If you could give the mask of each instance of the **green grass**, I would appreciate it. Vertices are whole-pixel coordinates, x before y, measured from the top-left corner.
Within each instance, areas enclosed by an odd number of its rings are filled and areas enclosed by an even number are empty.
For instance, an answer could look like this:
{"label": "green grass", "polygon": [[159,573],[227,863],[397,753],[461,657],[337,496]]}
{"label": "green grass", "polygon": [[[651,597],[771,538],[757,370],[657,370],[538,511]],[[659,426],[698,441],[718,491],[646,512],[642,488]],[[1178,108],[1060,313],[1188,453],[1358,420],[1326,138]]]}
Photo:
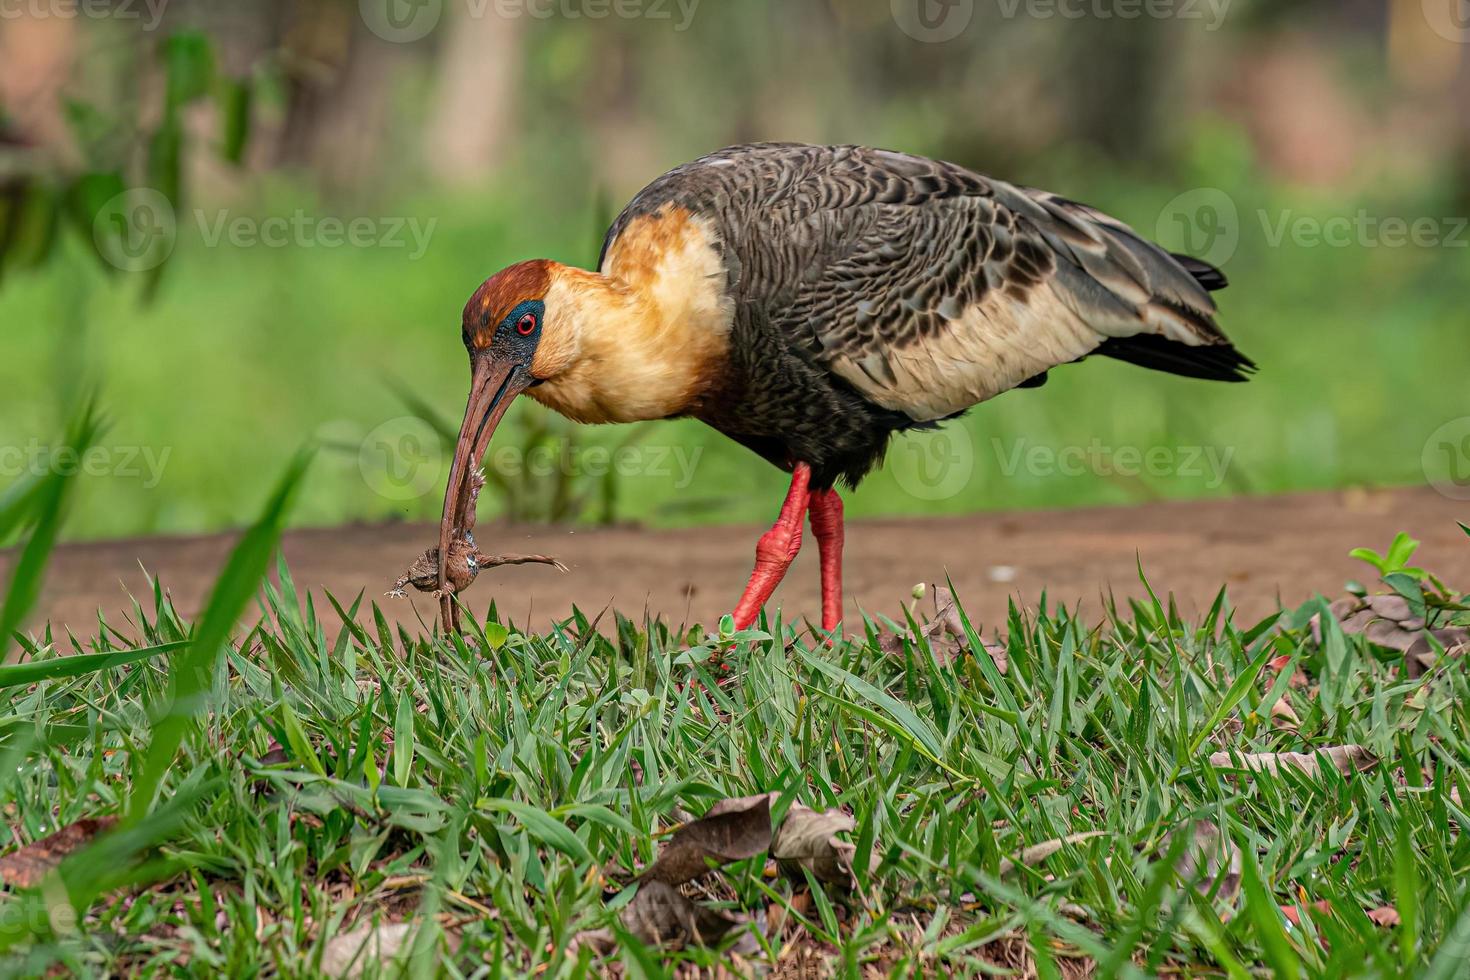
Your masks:
{"label": "green grass", "polygon": [[[317,976],[332,939],[376,921],[414,924],[402,964],[417,975],[585,975],[606,965],[578,935],[608,926],[613,960],[635,976],[722,962],[723,948],[649,949],[617,924],[634,873],[652,862],[671,830],[726,798],[774,792],[777,819],[796,803],[852,814],[854,892],[768,873],[765,852],[730,863],[701,886],[700,899],[783,931],[738,928],[739,970],[815,956],[842,973],[985,975],[1004,961],[1051,977],[1093,960],[1101,975],[1462,977],[1470,966],[1470,847],[1463,835],[1470,775],[1470,676],[1462,656],[1410,682],[1362,638],[1329,629],[1319,651],[1305,625],[1316,603],[1259,624],[1235,624],[1224,599],[1198,624],[1183,623],[1165,598],[1112,610],[1100,625],[1047,606],[983,628],[1005,634],[1005,671],[989,653],[937,659],[926,641],[881,645],[877,623],[828,648],[806,628],[775,621],[731,638],[732,681],[717,687],[700,635],[615,618],[598,631],[580,615],[545,635],[528,635],[490,610],[460,639],[395,632],[362,600],[324,610],[297,593],[285,566],[261,588],[259,625],[229,637],[223,627],[255,589],[300,471],[291,472],[231,560],[199,627],[182,623],[161,591],[86,646],[50,636],[27,642],[28,664],[0,667],[0,802],[20,843],[82,818],[123,814],[123,821],[33,889],[13,889],[0,906],[1,967],[15,973]],[[1359,773],[1249,772],[1247,753],[1322,749],[1361,745],[1373,758]],[[1313,685],[1296,691],[1266,665],[1284,655]],[[1227,843],[1199,853],[1190,829],[1208,820]],[[1271,721],[1276,701],[1287,699],[1299,720],[1286,729]],[[1364,911],[1395,906],[1400,925],[1373,925]],[[1067,843],[1023,859],[1028,847],[1065,838]],[[1218,870],[1238,859],[1239,887]],[[1279,906],[1308,909],[1290,926]]]}
{"label": "green grass", "polygon": [[[448,460],[394,388],[401,381],[433,412],[458,422],[468,381],[458,329],[462,303],[481,279],[509,262],[539,254],[586,264],[595,256],[592,188],[553,199],[544,181],[523,175],[484,195],[399,197],[353,208],[317,199],[275,179],[253,186],[232,205],[231,214],[411,217],[438,222],[423,258],[410,262],[406,249],[210,247],[189,215],[155,304],[141,307],[136,277],[102,275],[75,240],[41,273],[6,278],[0,297],[6,340],[0,383],[10,397],[0,420],[0,474],[37,433],[55,431],[72,393],[89,379],[103,378],[115,418],[104,445],[116,451],[82,487],[68,534],[79,538],[219,529],[244,523],[296,446],[311,436],[327,445],[291,519],[308,525],[437,517]],[[1423,483],[1420,454],[1434,429],[1465,414],[1460,381],[1470,367],[1463,341],[1463,301],[1470,275],[1459,248],[1272,246],[1256,213],[1318,216],[1454,214],[1454,205],[1427,188],[1378,201],[1348,189],[1318,195],[1272,186],[1229,153],[1211,153],[1208,163],[1149,184],[1083,165],[1015,176],[1103,206],[1153,236],[1159,214],[1178,191],[1201,186],[1224,187],[1241,213],[1240,248],[1225,266],[1233,285],[1220,295],[1224,328],[1262,367],[1250,385],[1206,384],[1097,360],[1056,370],[1042,390],[1008,393],[946,427],[947,437],[906,437],[848,504],[852,515],[965,513],[988,508],[1062,506],[1360,485]],[[638,438],[649,451],[618,481],[615,517],[665,524],[764,520],[784,489],[783,475],[694,421],[655,424]],[[403,494],[376,477],[385,447],[419,469]],[[538,410],[528,402],[515,406],[497,448],[520,446]],[[1161,465],[1120,475],[1113,454],[1157,450]],[[581,427],[577,439],[612,447],[627,436],[626,429]],[[696,461],[690,481],[662,455],[676,450]],[[566,439],[571,427],[553,424],[546,444]],[[590,501],[581,516],[602,517],[601,505]],[[1074,451],[1064,469],[1045,460]],[[1229,465],[1208,466],[1207,448]]]}

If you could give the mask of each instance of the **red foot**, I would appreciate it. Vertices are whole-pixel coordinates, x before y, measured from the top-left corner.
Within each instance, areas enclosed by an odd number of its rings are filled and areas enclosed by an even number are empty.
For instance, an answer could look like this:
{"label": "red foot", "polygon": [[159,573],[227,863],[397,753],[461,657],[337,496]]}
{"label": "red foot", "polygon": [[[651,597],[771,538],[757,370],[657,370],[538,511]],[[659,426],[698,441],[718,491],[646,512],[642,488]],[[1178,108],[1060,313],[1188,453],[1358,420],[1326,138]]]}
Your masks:
{"label": "red foot", "polygon": [[804,463],[797,463],[794,468],[790,488],[775,524],[757,542],[755,567],[745,590],[733,613],[735,629],[744,630],[754,623],[761,609],[779,584],[800,549],[803,517],[808,507],[809,498],[810,467]]}
{"label": "red foot", "polygon": [[822,588],[822,629],[828,632],[836,630],[842,618],[842,552],[844,540],[843,504],[835,488],[811,493],[809,516],[812,529],[819,546]]}

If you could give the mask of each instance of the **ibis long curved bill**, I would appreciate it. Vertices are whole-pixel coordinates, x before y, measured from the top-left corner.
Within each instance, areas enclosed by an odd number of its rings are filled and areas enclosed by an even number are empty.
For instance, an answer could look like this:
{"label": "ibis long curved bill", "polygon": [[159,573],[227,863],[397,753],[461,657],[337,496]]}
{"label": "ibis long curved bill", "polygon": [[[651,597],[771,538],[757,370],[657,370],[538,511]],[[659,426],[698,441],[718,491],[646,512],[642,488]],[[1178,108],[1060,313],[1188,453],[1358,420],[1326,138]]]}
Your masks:
{"label": "ibis long curved bill", "polygon": [[[451,541],[458,530],[470,526],[467,511],[471,504],[469,473],[481,463],[497,427],[513,399],[533,381],[529,371],[521,364],[496,358],[488,354],[472,355],[472,376],[465,414],[457,442],[447,484],[439,537],[439,555],[448,555]],[[444,590],[447,579],[447,562],[440,562],[438,588]]]}

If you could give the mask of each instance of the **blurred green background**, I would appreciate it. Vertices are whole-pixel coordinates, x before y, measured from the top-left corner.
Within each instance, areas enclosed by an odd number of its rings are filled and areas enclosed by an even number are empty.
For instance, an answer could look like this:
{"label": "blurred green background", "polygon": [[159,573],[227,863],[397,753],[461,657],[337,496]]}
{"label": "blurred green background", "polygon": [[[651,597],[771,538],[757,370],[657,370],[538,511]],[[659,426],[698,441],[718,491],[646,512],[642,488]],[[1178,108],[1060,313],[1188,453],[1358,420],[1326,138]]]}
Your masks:
{"label": "blurred green background", "polygon": [[[727,143],[763,139],[866,143],[936,156],[1093,204],[1170,247],[1218,261],[1233,283],[1219,298],[1224,329],[1262,368],[1250,385],[1208,385],[1101,361],[1057,369],[1044,389],[1009,393],[975,409],[946,436],[897,440],[887,466],[850,497],[850,515],[911,515],[1424,482],[1426,442],[1439,426],[1469,413],[1470,24],[1458,0],[1134,4],[1128,0],[872,0],[868,2],[509,0],[118,4],[92,10],[39,0],[0,19],[0,489],[35,466],[80,390],[98,383],[112,423],[67,530],[74,538],[197,532],[241,524],[289,456],[306,440],[327,447],[294,518],[302,524],[437,518],[448,457],[439,440],[461,414],[468,373],[458,331],[461,305],[483,277],[523,257],[594,263],[603,227],[626,199],[664,170]],[[607,429],[575,428],[523,402],[497,446],[562,460],[531,476],[507,463],[482,506],[519,517],[674,524],[768,518],[786,482],[782,475],[693,421]],[[103,232],[123,188],[156,189],[174,218],[168,261],[153,269],[119,269]],[[585,463],[592,446],[623,449],[621,473]],[[358,244],[337,244],[327,219],[360,220]]]}

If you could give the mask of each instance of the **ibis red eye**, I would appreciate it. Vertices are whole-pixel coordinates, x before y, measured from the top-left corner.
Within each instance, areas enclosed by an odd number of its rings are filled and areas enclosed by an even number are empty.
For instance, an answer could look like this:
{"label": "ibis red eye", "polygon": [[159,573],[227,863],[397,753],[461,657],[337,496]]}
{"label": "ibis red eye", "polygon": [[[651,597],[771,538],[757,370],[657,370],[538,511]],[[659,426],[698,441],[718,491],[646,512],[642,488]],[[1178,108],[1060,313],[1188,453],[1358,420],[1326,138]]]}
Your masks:
{"label": "ibis red eye", "polygon": [[525,336],[529,335],[535,331],[537,324],[537,318],[535,314],[531,313],[526,313],[519,319],[516,329],[519,334]]}

